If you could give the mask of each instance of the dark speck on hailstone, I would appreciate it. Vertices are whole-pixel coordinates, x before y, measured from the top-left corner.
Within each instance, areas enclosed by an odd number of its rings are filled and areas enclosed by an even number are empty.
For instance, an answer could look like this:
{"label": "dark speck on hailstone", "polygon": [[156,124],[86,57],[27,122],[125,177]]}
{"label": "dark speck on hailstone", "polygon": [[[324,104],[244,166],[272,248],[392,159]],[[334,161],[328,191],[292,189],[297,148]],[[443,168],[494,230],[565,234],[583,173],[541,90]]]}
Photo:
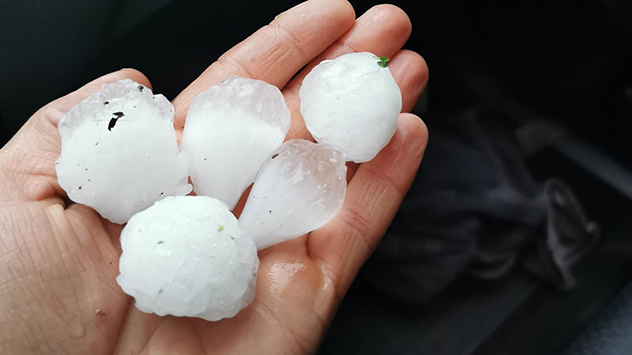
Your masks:
{"label": "dark speck on hailstone", "polygon": [[276,153],[278,154],[274,154],[271,158],[272,159],[274,159],[280,154]]}
{"label": "dark speck on hailstone", "polygon": [[116,124],[118,119],[124,116],[124,113],[122,112],[115,112],[114,111],[113,116],[116,116],[112,118],[111,119],[108,125],[108,131],[111,131],[113,127],[114,128]]}
{"label": "dark speck on hailstone", "polygon": [[156,245],[159,245],[164,243],[164,241],[158,241]]}
{"label": "dark speck on hailstone", "polygon": [[104,104],[104,105],[108,105],[109,103],[109,101],[105,101]]}
{"label": "dark speck on hailstone", "polygon": [[144,88],[142,85],[139,85],[138,88],[140,92],[142,92]]}

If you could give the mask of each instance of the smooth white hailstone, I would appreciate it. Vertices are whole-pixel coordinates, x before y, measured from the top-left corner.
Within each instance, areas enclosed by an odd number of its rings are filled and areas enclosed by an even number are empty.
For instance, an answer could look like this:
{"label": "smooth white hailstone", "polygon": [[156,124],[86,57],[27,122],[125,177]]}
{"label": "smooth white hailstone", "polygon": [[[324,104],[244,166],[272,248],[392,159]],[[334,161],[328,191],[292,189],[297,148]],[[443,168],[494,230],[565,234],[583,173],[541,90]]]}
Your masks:
{"label": "smooth white hailstone", "polygon": [[282,143],[288,131],[291,121],[289,110],[279,89],[260,80],[232,76],[221,83],[208,89],[197,96],[189,108],[182,141],[182,148],[190,158],[190,173],[196,194],[214,197],[226,203],[231,209],[235,206],[243,192],[253,181],[261,166]]}
{"label": "smooth white hailstone", "polygon": [[304,79],[299,93],[301,112],[307,128],[317,142],[338,147],[345,156],[346,160],[360,163],[373,159],[389,142],[396,130],[397,120],[402,107],[402,99],[400,90],[385,61],[370,53],[365,52],[347,54],[332,60],[326,60],[317,65]]}
{"label": "smooth white hailstone", "polygon": [[61,137],[61,155],[55,165],[59,183],[73,201],[87,205],[95,209],[104,217],[115,223],[125,223],[132,215],[149,207],[156,201],[171,195],[184,195],[192,191],[188,182],[186,159],[179,153],[173,124],[173,106],[163,95],[154,95],[149,88],[126,79],[110,84],[104,85],[100,91],[90,96],[74,107],[60,120],[58,126]]}
{"label": "smooth white hailstone", "polygon": [[240,227],[236,219],[223,202],[206,196],[180,196],[166,198],[156,203],[150,208],[135,215],[123,230],[121,236],[122,253],[119,266],[120,274],[116,280],[125,292],[136,299],[136,308],[147,313],[155,313],[162,316],[166,315],[199,317],[211,321],[232,317],[254,299],[256,275],[259,263],[256,247],[252,239]]}
{"label": "smooth white hailstone", "polygon": [[263,166],[257,176],[239,221],[242,228],[251,235],[260,250],[299,236],[321,227],[338,214],[344,201],[346,186],[346,167],[344,157],[341,152],[331,147],[317,144],[297,138],[284,143]]}

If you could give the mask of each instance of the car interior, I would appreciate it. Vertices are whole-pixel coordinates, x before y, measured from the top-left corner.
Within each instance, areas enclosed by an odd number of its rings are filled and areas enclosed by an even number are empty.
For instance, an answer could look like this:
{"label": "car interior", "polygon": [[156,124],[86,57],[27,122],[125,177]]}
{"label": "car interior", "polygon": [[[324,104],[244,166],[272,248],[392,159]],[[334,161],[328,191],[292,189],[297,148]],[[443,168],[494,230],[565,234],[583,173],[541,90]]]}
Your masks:
{"label": "car interior", "polygon": [[[632,354],[632,139],[632,2],[625,0],[535,0],[531,1],[393,0],[412,19],[413,33],[405,47],[423,55],[430,69],[429,85],[413,111],[429,126],[429,144],[417,177],[390,229],[351,287],[321,344],[320,354],[431,354],[435,355],[538,354]],[[50,101],[105,73],[125,67],[142,71],[159,91],[171,99],[224,52],[298,1],[108,0],[27,1],[0,3],[0,135],[4,145],[32,113]],[[359,14],[379,3],[373,0],[350,0]]]}

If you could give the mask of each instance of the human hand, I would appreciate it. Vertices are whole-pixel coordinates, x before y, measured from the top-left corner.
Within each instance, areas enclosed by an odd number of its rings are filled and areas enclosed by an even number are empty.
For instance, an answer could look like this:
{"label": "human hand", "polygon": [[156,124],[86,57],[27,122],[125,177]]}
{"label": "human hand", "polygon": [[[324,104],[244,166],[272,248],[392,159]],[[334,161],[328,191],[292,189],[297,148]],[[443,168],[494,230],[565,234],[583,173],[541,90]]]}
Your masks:
{"label": "human hand", "polygon": [[[397,132],[387,147],[372,162],[349,165],[349,181],[344,206],[336,218],[323,227],[305,236],[261,251],[255,301],[233,318],[211,323],[197,318],[161,317],[140,312],[117,284],[120,226],[110,223],[88,207],[70,202],[57,182],[54,163],[60,153],[60,139],[56,124],[69,109],[106,83],[128,78],[150,87],[149,80],[138,71],[126,69],[102,77],[40,109],[0,152],[0,175],[4,182],[0,188],[0,354],[46,353],[81,354],[120,353],[232,353],[302,353],[315,351],[335,311],[360,267],[376,246],[395,214],[416,173],[427,142],[427,131],[421,120],[412,114],[402,113],[399,118]],[[400,50],[411,32],[410,20],[399,8],[384,5],[373,8],[356,20],[351,4],[342,0],[310,0],[286,12],[223,55],[173,101],[176,110],[175,127],[181,133],[189,104],[198,93],[232,75],[252,77],[281,87],[292,116],[292,124],[287,139],[310,138],[299,112],[298,92],[302,78],[321,60],[352,52],[367,51],[392,58],[389,67],[402,91],[404,112],[410,110],[425,87],[428,71],[424,60],[413,52]]]}

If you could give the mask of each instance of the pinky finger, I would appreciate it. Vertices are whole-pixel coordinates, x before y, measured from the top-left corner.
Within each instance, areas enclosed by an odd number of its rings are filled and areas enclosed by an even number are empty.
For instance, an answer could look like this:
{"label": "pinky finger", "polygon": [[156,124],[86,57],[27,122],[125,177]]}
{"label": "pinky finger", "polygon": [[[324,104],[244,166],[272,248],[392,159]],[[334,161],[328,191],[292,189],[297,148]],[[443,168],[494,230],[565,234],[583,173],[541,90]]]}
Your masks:
{"label": "pinky finger", "polygon": [[342,296],[360,268],[376,247],[393,219],[413,181],[424,153],[428,138],[427,128],[420,118],[412,114],[403,113],[399,116],[397,131],[388,145],[371,161],[360,165],[357,171],[349,183],[344,205],[336,218],[323,227],[311,233],[307,245],[309,254],[323,263],[325,270],[336,286],[337,294]]}

